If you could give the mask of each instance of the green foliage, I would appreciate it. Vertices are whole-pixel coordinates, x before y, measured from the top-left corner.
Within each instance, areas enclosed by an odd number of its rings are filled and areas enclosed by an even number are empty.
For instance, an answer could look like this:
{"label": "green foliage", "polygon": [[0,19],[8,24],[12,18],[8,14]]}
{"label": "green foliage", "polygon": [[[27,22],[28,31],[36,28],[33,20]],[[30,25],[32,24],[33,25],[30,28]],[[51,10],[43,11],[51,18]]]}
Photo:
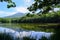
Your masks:
{"label": "green foliage", "polygon": [[[60,18],[60,11],[59,11],[55,13],[53,12],[52,12],[45,14],[28,14],[20,19],[15,20],[15,22],[20,23],[59,23],[60,21],[59,22]],[[14,21],[14,20],[13,19],[13,21]]]}
{"label": "green foliage", "polygon": [[29,17],[33,17],[37,15],[33,14],[27,13],[26,16]]}
{"label": "green foliage", "polygon": [[10,2],[9,4],[8,2],[7,8],[14,7],[16,7],[16,4],[14,2]]}
{"label": "green foliage", "polygon": [[60,21],[60,11],[55,12],[57,13],[52,12],[45,14],[32,14],[28,13],[26,16],[19,18],[10,18],[12,19],[9,18],[5,18],[7,19],[3,18],[0,18],[0,23],[60,23],[59,19]]}
{"label": "green foliage", "polygon": [[8,4],[7,3],[7,8],[16,7],[16,5],[13,1],[12,3],[12,0],[0,0],[0,2],[7,2]]}
{"label": "green foliage", "polygon": [[[60,5],[60,0],[34,0],[34,2],[29,8],[28,6],[29,11],[34,12],[38,10],[39,9],[41,13],[45,13],[49,12],[49,11],[54,9],[56,6],[59,7],[60,7],[59,3]],[[42,10],[43,10],[43,11],[42,12]]]}
{"label": "green foliage", "polygon": [[29,14],[25,15],[29,17],[30,15],[30,13],[27,13]]}

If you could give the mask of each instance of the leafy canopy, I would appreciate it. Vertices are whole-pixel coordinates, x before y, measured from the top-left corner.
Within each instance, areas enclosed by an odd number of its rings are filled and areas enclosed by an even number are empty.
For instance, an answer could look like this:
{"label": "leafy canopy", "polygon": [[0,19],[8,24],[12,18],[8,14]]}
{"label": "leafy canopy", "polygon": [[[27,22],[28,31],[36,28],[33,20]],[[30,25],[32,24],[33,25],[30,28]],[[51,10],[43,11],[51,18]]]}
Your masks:
{"label": "leafy canopy", "polygon": [[7,2],[8,4],[7,3],[7,8],[16,7],[16,5],[13,1],[12,3],[12,0],[0,0],[0,2]]}
{"label": "leafy canopy", "polygon": [[40,10],[41,13],[45,13],[50,11],[51,10],[52,10],[56,7],[60,7],[60,0],[34,0],[34,2],[29,8],[28,6],[29,11],[33,12],[37,12],[35,11]]}

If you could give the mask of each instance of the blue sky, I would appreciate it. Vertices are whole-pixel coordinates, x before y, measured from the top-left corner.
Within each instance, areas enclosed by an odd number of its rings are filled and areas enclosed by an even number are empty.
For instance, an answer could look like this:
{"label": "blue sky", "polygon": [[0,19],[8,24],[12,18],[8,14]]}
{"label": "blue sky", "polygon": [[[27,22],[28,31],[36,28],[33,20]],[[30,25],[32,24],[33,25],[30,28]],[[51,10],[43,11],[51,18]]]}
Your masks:
{"label": "blue sky", "polygon": [[[33,4],[31,3],[34,3],[34,0],[11,0],[16,3],[16,7],[14,8],[10,8],[8,9],[7,7],[7,3],[6,2],[2,2],[2,4],[0,1],[0,17],[9,16],[14,14],[18,12],[26,13],[30,11],[27,10],[27,6],[28,7]],[[59,8],[55,8],[55,12],[57,10],[59,10]]]}
{"label": "blue sky", "polygon": [[7,4],[8,3],[4,2],[1,3],[0,1],[0,17],[2,17],[12,15],[18,12],[20,12],[25,13],[30,11],[27,10],[27,6],[28,8],[33,2],[33,0],[11,0],[16,3],[16,7],[14,8],[9,8],[8,10],[7,5]]}

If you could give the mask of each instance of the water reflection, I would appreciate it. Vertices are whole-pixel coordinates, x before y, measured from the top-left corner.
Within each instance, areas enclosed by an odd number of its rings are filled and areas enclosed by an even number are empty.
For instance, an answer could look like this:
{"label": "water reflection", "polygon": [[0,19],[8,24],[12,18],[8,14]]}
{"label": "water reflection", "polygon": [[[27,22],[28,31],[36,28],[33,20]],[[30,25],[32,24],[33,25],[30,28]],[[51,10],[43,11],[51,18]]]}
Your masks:
{"label": "water reflection", "polygon": [[[52,29],[50,29],[44,27],[44,26],[47,26],[49,24],[44,25],[46,24],[42,24],[36,23],[37,24],[31,23],[19,23],[21,24],[15,23],[17,24],[11,23],[4,23],[6,24],[2,23],[4,24],[0,24],[0,27],[5,27],[13,29],[18,31],[21,30],[21,31],[26,30],[26,31],[31,30],[32,32],[32,30],[37,31],[41,31],[50,32],[54,30]],[[39,28],[42,27],[43,27],[45,28]]]}
{"label": "water reflection", "polygon": [[58,26],[54,26],[54,35],[51,36],[51,40],[60,40],[60,25],[56,25]]}
{"label": "water reflection", "polygon": [[35,38],[37,40],[41,38],[43,37],[41,36],[47,37],[45,38],[49,38],[52,33],[45,32],[33,31],[23,31],[19,32],[9,28],[0,27],[0,33],[6,33],[14,37],[14,39],[18,38],[22,39],[20,38],[26,37]]}

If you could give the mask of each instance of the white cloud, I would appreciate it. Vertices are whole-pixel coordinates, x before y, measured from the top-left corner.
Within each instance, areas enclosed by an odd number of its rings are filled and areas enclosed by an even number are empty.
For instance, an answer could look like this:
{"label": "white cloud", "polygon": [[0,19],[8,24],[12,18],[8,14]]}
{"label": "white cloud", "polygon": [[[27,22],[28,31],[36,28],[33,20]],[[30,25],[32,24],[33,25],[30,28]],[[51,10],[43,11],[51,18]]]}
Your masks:
{"label": "white cloud", "polygon": [[27,8],[25,7],[17,7],[16,6],[15,11],[25,13],[29,12]]}
{"label": "white cloud", "polygon": [[34,4],[36,2],[34,1],[32,4]]}
{"label": "white cloud", "polygon": [[0,17],[2,17],[12,15],[16,13],[17,12],[12,12],[0,11]]}
{"label": "white cloud", "polygon": [[54,11],[56,11],[60,10],[60,8],[54,8]]}
{"label": "white cloud", "polygon": [[3,11],[0,10],[0,17],[9,16],[17,13],[18,12],[25,13],[29,12],[26,7],[15,7],[17,8],[13,9],[15,11],[11,12]]}
{"label": "white cloud", "polygon": [[29,3],[32,1],[30,0],[24,0],[24,2]]}
{"label": "white cloud", "polygon": [[0,11],[0,13],[4,13],[4,11]]}
{"label": "white cloud", "polygon": [[33,2],[33,0],[24,0],[24,2],[26,6],[30,6]]}

